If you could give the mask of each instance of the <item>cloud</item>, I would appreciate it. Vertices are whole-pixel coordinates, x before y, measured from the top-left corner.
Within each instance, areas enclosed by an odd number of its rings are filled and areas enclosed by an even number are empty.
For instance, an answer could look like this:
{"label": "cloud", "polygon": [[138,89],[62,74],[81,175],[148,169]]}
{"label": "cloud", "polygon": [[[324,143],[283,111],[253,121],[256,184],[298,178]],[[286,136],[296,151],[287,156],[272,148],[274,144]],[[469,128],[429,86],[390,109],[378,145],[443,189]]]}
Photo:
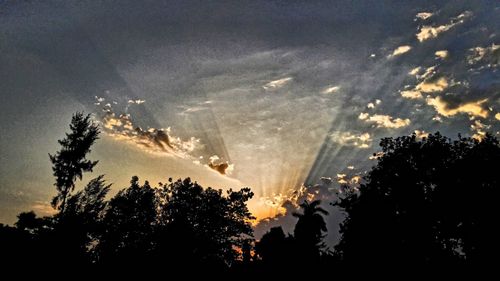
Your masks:
{"label": "cloud", "polygon": [[330,177],[322,177],[316,185],[307,186],[303,185],[296,189],[292,189],[279,193],[271,194],[268,196],[260,198],[259,202],[262,208],[272,208],[278,211],[276,215],[259,220],[254,226],[254,236],[258,239],[272,227],[277,226],[282,227],[285,232],[292,232],[297,220],[292,214],[300,210],[299,204],[306,200],[310,201],[315,200],[322,200],[322,207],[328,210],[330,214],[327,218],[328,227],[329,231],[329,235],[334,235],[335,242],[338,238],[332,228],[337,227],[343,218],[339,213],[338,209],[327,203],[336,201],[341,191],[341,187]]}
{"label": "cloud", "polygon": [[427,79],[416,85],[415,90],[425,93],[429,93],[440,92],[446,89],[449,85],[448,80],[444,77],[438,77],[440,78],[435,78]]}
{"label": "cloud", "polygon": [[374,102],[371,102],[367,104],[367,108],[373,109],[382,102],[380,101],[382,100],[377,99],[374,104]]}
{"label": "cloud", "polygon": [[293,80],[293,78],[291,77],[286,77],[281,79],[280,79],[268,82],[268,83],[263,86],[264,89],[267,90],[277,89],[282,87],[289,82]]}
{"label": "cloud", "polygon": [[468,114],[472,116],[486,118],[488,115],[488,111],[480,106],[488,100],[486,99],[464,103],[454,108],[450,108],[449,104],[444,100],[438,96],[434,98],[427,98],[427,104],[433,106],[438,114],[446,117],[450,117],[460,113],[464,113]]}
{"label": "cloud", "polygon": [[361,180],[361,176],[359,175],[354,175],[349,178],[347,174],[341,173],[339,174],[337,174],[336,179],[338,184],[342,185],[349,184],[355,185],[359,184]]}
{"label": "cloud", "polygon": [[420,91],[414,90],[405,90],[400,92],[401,96],[408,99],[422,99],[423,97]]}
{"label": "cloud", "polygon": [[413,76],[417,76],[421,69],[421,67],[419,66],[414,68],[409,72],[408,73],[408,74]]}
{"label": "cloud", "polygon": [[209,158],[209,163],[206,165],[210,168],[218,172],[223,175],[230,174],[234,169],[234,164],[229,164],[229,162],[227,161],[223,161],[216,155],[214,155]]}
{"label": "cloud", "polygon": [[472,136],[472,138],[474,138],[480,141],[483,140],[486,135],[486,130],[490,129],[491,126],[488,126],[484,124],[479,120],[475,120],[473,124],[470,125],[471,129],[474,133]]}
{"label": "cloud", "polygon": [[96,102],[93,104],[98,105],[99,105],[106,100],[104,99],[106,98],[95,96]]}
{"label": "cloud", "polygon": [[440,123],[442,122],[442,118],[441,117],[437,115],[438,116],[434,116],[432,119],[432,120],[437,122]]}
{"label": "cloud", "polygon": [[425,20],[429,18],[434,14],[430,12],[419,12],[421,13],[417,13],[415,17],[416,17],[415,20],[419,19],[421,20]]}
{"label": "cloud", "polygon": [[132,104],[141,104],[145,102],[145,100],[137,99],[133,100],[131,99],[127,101],[129,102],[127,103]]}
{"label": "cloud", "polygon": [[387,56],[389,58],[403,54],[411,50],[412,48],[412,47],[408,45],[404,45],[396,48],[393,52],[393,53]]}
{"label": "cloud", "polygon": [[33,205],[31,205],[31,209],[39,216],[48,216],[53,215],[57,213],[57,209],[56,211],[49,202],[41,201],[35,201]]}
{"label": "cloud", "polygon": [[472,13],[468,11],[467,11],[454,18],[452,18],[449,24],[442,25],[438,26],[422,26],[419,31],[416,35],[417,39],[421,42],[438,37],[438,35],[449,30],[455,26],[459,24],[464,22],[464,20],[472,15]]}
{"label": "cloud", "polygon": [[414,133],[415,134],[417,138],[424,138],[428,137],[429,133],[428,133],[423,130],[415,130]]}
{"label": "cloud", "polygon": [[420,32],[416,34],[418,41],[422,42],[429,39],[435,38],[441,33],[446,31],[450,29],[455,25],[451,24],[449,25],[443,25],[435,27],[427,26],[423,26],[420,30]]}
{"label": "cloud", "polygon": [[361,181],[362,177],[360,175],[356,175],[352,177],[351,176],[350,183],[353,184],[359,184]]}
{"label": "cloud", "polygon": [[323,94],[332,94],[337,92],[341,89],[340,88],[339,86],[332,86],[327,88],[322,91]]}
{"label": "cloud", "polygon": [[347,175],[345,174],[337,174],[336,177],[337,182],[340,184],[348,184],[348,180],[346,178]]}
{"label": "cloud", "polygon": [[367,113],[361,113],[358,117],[359,119],[369,123],[375,123],[380,129],[381,127],[388,128],[399,128],[408,126],[411,122],[410,119],[393,118],[392,116],[387,115],[383,115],[377,114],[371,115]]}
{"label": "cloud", "polygon": [[428,67],[422,75],[416,77],[419,79],[425,79],[429,77],[429,78],[433,76],[436,72],[435,69],[436,71],[436,66],[430,66],[432,67]]}
{"label": "cloud", "polygon": [[210,105],[214,103],[212,102],[214,101],[208,100],[207,101],[199,102],[195,104],[189,105],[182,105],[177,107],[183,110],[179,113],[177,114],[182,115],[187,115],[193,113],[202,111],[210,109]]}
{"label": "cloud", "polygon": [[[115,140],[129,143],[134,145],[141,150],[150,153],[162,156],[172,156],[184,159],[190,159],[195,164],[207,167],[223,175],[230,175],[234,168],[234,164],[230,164],[228,161],[224,161],[216,155],[211,156],[208,161],[204,161],[205,164],[202,163],[204,157],[198,155],[206,153],[199,139],[192,137],[186,140],[180,138],[172,135],[170,127],[165,129],[163,128],[153,128],[143,129],[135,124],[130,114],[119,114],[115,113],[113,107],[108,103],[103,106],[101,111],[96,116],[103,132]],[[126,110],[130,105],[143,104],[144,100],[128,100]],[[204,101],[201,105],[209,104],[213,101]],[[100,98],[100,102],[104,102],[104,98]]]}
{"label": "cloud", "polygon": [[330,139],[334,142],[343,145],[348,146],[352,146],[360,148],[369,148],[371,145],[373,140],[370,134],[368,133],[364,133],[356,134],[356,133],[336,131],[331,134],[330,135]]}
{"label": "cloud", "polygon": [[[203,153],[204,146],[201,144],[199,139],[192,137],[186,140],[180,138],[172,135],[170,127],[165,129],[163,128],[152,128],[144,129],[134,124],[130,114],[116,114],[110,104],[106,104],[102,109],[101,113],[97,115],[102,131],[115,140],[126,142],[134,145],[143,151],[162,156],[172,156],[184,159],[190,159],[194,164],[203,165],[223,175],[230,175],[234,168],[234,164],[230,164],[228,161],[224,161],[216,155],[209,157],[209,160],[202,163],[204,157],[199,155]],[[134,101],[127,104],[141,104]],[[203,102],[205,104],[211,102]]]}
{"label": "cloud", "polygon": [[[411,70],[408,74],[415,75],[417,79],[422,82],[417,84],[414,88],[408,90],[404,90],[400,91],[401,96],[408,99],[423,99],[423,93],[435,93],[444,91],[445,89],[449,87],[449,83],[446,77],[443,76],[439,77],[435,77],[436,71],[436,66],[431,66],[426,69],[423,74],[419,75],[421,71],[421,67],[417,67]],[[404,88],[408,88],[408,86]]]}
{"label": "cloud", "polygon": [[339,238],[338,233],[339,224],[344,220],[344,213],[338,208],[328,203],[339,201],[338,200],[345,195],[345,186],[342,184],[349,184],[353,191],[358,191],[361,176],[357,174],[340,173],[332,177],[321,177],[317,183],[313,185],[302,185],[295,190],[291,189],[287,191],[267,196],[260,199],[260,204],[264,207],[270,207],[278,210],[277,215],[259,220],[254,226],[254,236],[258,239],[272,227],[281,226],[285,233],[292,233],[297,220],[292,214],[300,210],[299,204],[306,200],[310,201],[317,200],[321,200],[323,206],[330,214],[324,218],[327,223],[328,235],[326,241],[329,246],[333,246]]}
{"label": "cloud", "polygon": [[467,62],[472,65],[482,62],[488,63],[485,67],[497,67],[500,62],[500,45],[493,44],[488,47],[475,47],[468,50],[472,53],[467,56]]}
{"label": "cloud", "polygon": [[449,52],[446,50],[438,50],[440,51],[436,51],[435,54],[436,57],[441,59],[445,59],[449,56]]}
{"label": "cloud", "polygon": [[[149,128],[145,130],[134,124],[130,114],[116,114],[109,103],[102,108],[100,115],[98,114],[99,122],[103,131],[115,140],[125,141],[131,143],[145,151],[162,155],[172,155],[183,158],[190,158],[192,153],[199,145],[199,140],[193,137],[187,140],[183,140],[178,137],[172,136],[169,128]],[[134,102],[133,104],[138,104]]]}

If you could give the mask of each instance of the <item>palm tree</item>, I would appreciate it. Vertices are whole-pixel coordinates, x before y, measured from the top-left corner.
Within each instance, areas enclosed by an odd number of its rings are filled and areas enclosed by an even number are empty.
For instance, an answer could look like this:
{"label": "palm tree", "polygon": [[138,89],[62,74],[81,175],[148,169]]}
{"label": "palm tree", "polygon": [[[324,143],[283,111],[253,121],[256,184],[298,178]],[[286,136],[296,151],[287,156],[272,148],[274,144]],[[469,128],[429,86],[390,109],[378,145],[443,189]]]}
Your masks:
{"label": "palm tree", "polygon": [[293,213],[293,216],[298,218],[298,220],[294,230],[294,236],[302,256],[303,254],[307,257],[318,257],[321,251],[325,246],[322,240],[325,236],[324,232],[327,232],[326,222],[325,221],[323,215],[328,215],[327,211],[319,206],[321,203],[320,199],[311,202],[305,201],[299,205],[303,211],[302,213]]}

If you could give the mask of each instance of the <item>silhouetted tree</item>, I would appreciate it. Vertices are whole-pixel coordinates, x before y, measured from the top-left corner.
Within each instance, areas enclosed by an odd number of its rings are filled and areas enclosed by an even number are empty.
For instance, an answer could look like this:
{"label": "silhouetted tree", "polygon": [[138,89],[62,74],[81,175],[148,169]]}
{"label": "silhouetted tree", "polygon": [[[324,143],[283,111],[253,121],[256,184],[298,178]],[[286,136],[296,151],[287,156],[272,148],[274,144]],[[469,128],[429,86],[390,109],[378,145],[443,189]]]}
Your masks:
{"label": "silhouetted tree", "polygon": [[77,179],[81,179],[84,172],[92,171],[97,162],[85,159],[100,132],[88,116],[78,113],[73,116],[69,133],[59,142],[62,147],[51,159],[58,193],[52,204],[61,211],[53,216],[40,218],[32,211],[19,214],[15,227],[0,225],[0,253],[9,266],[18,264],[29,265],[39,264],[47,272],[53,272],[52,263],[56,263],[58,272],[78,267],[89,269],[106,269],[125,266],[151,273],[151,266],[167,264],[169,272],[182,270],[188,267],[206,272],[229,272],[240,275],[249,271],[279,273],[287,272],[289,267],[299,267],[321,271],[323,266],[336,264],[340,258],[348,265],[384,264],[397,265],[422,265],[452,263],[485,264],[500,251],[498,216],[500,207],[498,203],[500,178],[498,167],[500,160],[500,145],[496,138],[488,134],[480,141],[470,138],[463,138],[453,141],[437,133],[421,140],[414,135],[396,138],[386,138],[381,141],[383,155],[365,178],[365,183],[358,188],[345,185],[342,198],[334,204],[345,210],[347,216],[341,226],[341,242],[335,247],[336,257],[329,254],[323,241],[327,230],[324,216],[329,213],[320,206],[320,200],[299,204],[303,212],[292,214],[298,218],[293,235],[286,235],[281,227],[271,228],[255,245],[256,254],[252,256],[253,234],[250,222],[254,219],[246,204],[254,195],[248,187],[238,191],[204,188],[189,178],[160,184],[158,189],[151,187],[147,181],[141,186],[138,177],[132,177],[129,187],[119,191],[109,202],[105,198],[110,189],[101,175],[89,182],[82,190],[72,194]]}
{"label": "silhouetted tree", "polygon": [[133,263],[138,264],[147,262],[155,247],[154,241],[155,229],[157,222],[157,200],[155,190],[151,187],[147,181],[141,187],[138,176],[133,176],[130,182],[130,187],[119,191],[110,201],[103,219],[103,229],[96,247],[96,251],[100,263],[118,265],[124,265]]}
{"label": "silhouetted tree", "polygon": [[358,192],[352,192],[337,204],[346,211],[347,216],[341,227],[342,238],[336,250],[346,262],[366,263],[403,264],[410,265],[465,262],[482,263],[499,250],[498,214],[500,210],[497,200],[499,193],[500,174],[498,168],[500,160],[500,147],[497,139],[488,134],[482,141],[463,137],[453,142],[437,133],[420,140],[415,135],[396,138],[386,138],[381,141],[383,156],[378,159],[378,163],[365,178],[367,184],[362,184]]}
{"label": "silhouetted tree", "polygon": [[[111,184],[106,185],[103,174],[93,179],[84,187],[84,189],[68,197],[66,211],[70,215],[78,218],[84,225],[93,225],[102,219],[103,212],[107,205],[105,198],[110,189]],[[95,226],[90,227],[95,229]]]}
{"label": "silhouetted tree", "polygon": [[250,220],[254,219],[245,204],[253,195],[249,188],[244,188],[239,191],[228,190],[224,196],[222,190],[213,189],[209,187],[205,189],[196,183],[187,178],[163,185],[161,219],[166,231],[165,243],[170,251],[176,252],[174,257],[187,259],[194,263],[205,265],[221,266],[230,265],[241,254],[236,249],[241,249],[252,237],[253,231],[250,224]]}
{"label": "silhouetted tree", "polygon": [[53,236],[47,234],[52,233],[54,221],[51,217],[38,218],[33,211],[20,213],[18,216],[18,221],[14,224],[15,227],[6,226],[0,227],[0,258],[6,268],[16,268],[20,265],[29,266],[33,266],[37,265],[41,268],[48,264],[48,260],[53,257],[53,247],[52,240],[48,239]]}
{"label": "silhouetted tree", "polygon": [[23,212],[18,215],[18,220],[15,224],[16,227],[21,230],[27,231],[32,234],[34,234],[42,225],[42,219],[37,217],[34,211],[31,211],[27,212]]}
{"label": "silhouetted tree", "polygon": [[251,241],[249,238],[248,240],[244,240],[243,243],[241,250],[242,250],[242,260],[243,264],[249,264],[252,260],[252,252],[251,254],[252,248]]}
{"label": "silhouetted tree", "polygon": [[54,208],[59,208],[63,213],[66,203],[67,196],[71,193],[75,186],[76,179],[81,179],[84,172],[91,171],[98,161],[91,161],[86,159],[86,155],[91,151],[90,148],[98,138],[99,132],[98,126],[91,121],[90,114],[85,116],[81,113],[77,113],[73,115],[70,125],[71,132],[66,134],[65,138],[58,141],[62,148],[53,155],[48,154],[53,165],[53,174],[56,178],[56,186],[58,193],[52,200],[52,204]]}
{"label": "silhouetted tree", "polygon": [[294,230],[294,236],[299,254],[302,258],[310,262],[316,260],[320,257],[321,251],[325,248],[325,244],[323,243],[323,239],[327,230],[326,224],[323,215],[328,215],[327,211],[320,207],[321,202],[319,199],[311,202],[305,201],[299,206],[302,208],[303,213],[293,213],[293,216],[297,217],[298,220]]}
{"label": "silhouetted tree", "polygon": [[[0,257],[2,261],[2,269],[14,268],[20,264],[29,265],[33,264],[32,259],[36,259],[39,257],[31,254],[35,252],[33,248],[35,245],[32,234],[23,228],[13,227],[6,225],[0,223]],[[31,218],[29,218],[28,229],[31,228]]]}
{"label": "silhouetted tree", "polygon": [[256,244],[255,249],[257,254],[262,261],[265,271],[282,271],[284,267],[289,266],[295,255],[294,250],[294,242],[292,236],[286,236],[281,226],[277,227],[273,227],[267,232],[263,236]]}
{"label": "silhouetted tree", "polygon": [[59,250],[66,253],[66,259],[70,257],[81,262],[91,262],[94,248],[98,241],[99,236],[103,229],[102,221],[107,204],[105,198],[110,189],[111,185],[106,185],[102,174],[89,182],[84,189],[74,194],[67,197],[65,212],[56,215],[57,223],[54,228],[54,235],[58,237],[58,244],[63,249]]}

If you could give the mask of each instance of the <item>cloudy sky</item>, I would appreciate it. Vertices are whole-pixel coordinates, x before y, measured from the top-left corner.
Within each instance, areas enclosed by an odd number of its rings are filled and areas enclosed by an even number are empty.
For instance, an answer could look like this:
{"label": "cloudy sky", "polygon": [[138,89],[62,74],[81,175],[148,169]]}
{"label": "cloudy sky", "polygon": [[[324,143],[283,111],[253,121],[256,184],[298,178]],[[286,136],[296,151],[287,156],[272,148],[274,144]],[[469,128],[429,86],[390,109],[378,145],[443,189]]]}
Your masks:
{"label": "cloudy sky", "polygon": [[[294,225],[290,215],[297,201],[308,197],[334,201],[340,183],[356,183],[375,161],[368,158],[378,151],[380,137],[416,134],[421,136],[438,130],[449,136],[464,135],[480,138],[487,131],[497,134],[500,129],[500,90],[498,66],[500,62],[500,3],[493,1],[120,1],[0,1],[0,222],[13,223],[18,212],[32,209],[42,216],[52,212],[48,203],[55,192],[48,154],[58,150],[57,139],[63,137],[72,114],[77,111],[91,113],[103,132],[90,157],[101,160],[94,174],[105,174],[115,191],[126,186],[132,175],[154,182],[189,176],[205,186],[228,188],[252,187],[256,195],[249,205],[258,218],[275,217],[257,225],[257,233],[274,224]],[[329,211],[330,244],[336,241],[341,213],[325,204]]]}

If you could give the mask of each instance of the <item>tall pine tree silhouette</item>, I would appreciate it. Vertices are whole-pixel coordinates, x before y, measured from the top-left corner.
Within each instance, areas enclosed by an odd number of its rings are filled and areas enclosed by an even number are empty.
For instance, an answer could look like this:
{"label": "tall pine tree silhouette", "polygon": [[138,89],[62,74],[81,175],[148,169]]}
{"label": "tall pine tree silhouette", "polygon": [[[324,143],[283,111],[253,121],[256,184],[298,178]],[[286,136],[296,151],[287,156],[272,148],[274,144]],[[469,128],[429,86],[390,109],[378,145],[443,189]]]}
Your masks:
{"label": "tall pine tree silhouette", "polygon": [[55,185],[57,189],[58,193],[52,200],[52,206],[59,209],[63,214],[65,208],[67,196],[73,191],[77,179],[81,180],[84,172],[91,172],[93,168],[98,162],[89,160],[85,157],[91,151],[91,147],[98,138],[100,132],[97,125],[91,119],[90,114],[86,115],[79,112],[72,116],[70,127],[70,133],[66,133],[66,137],[58,141],[62,148],[53,155],[49,155],[52,165],[53,174],[56,179]]}

